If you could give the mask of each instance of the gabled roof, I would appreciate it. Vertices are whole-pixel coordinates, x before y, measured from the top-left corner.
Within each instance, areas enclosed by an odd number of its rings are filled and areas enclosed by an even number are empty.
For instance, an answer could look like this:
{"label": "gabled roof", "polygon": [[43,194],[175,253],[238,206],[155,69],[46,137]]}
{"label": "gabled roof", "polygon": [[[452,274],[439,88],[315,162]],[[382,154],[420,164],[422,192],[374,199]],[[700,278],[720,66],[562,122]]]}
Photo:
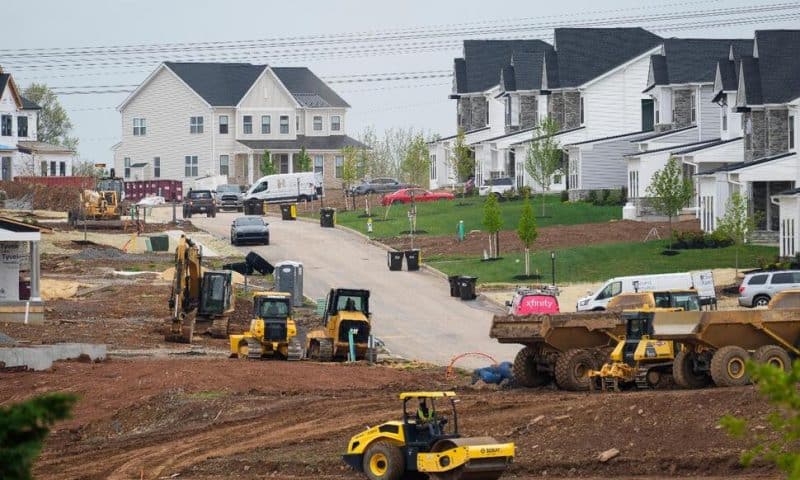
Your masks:
{"label": "gabled roof", "polygon": [[535,54],[539,54],[553,47],[542,40],[465,40],[463,44],[464,54],[463,58],[455,59],[454,68],[455,88],[454,93],[458,94],[483,92],[498,84],[501,70],[511,63],[511,59],[516,52],[531,52]]}
{"label": "gabled roof", "polygon": [[338,150],[350,146],[357,148],[369,148],[368,146],[357,140],[345,135],[317,136],[308,136],[298,135],[296,139],[292,140],[239,140],[239,142],[249,148],[256,150],[292,150],[304,147],[308,150]]}
{"label": "gabled roof", "polygon": [[751,161],[735,163],[719,167],[719,168],[703,173],[708,174],[719,172],[731,172],[742,169],[759,165],[791,156],[796,155],[796,152],[785,152],[778,154],[759,158]]}
{"label": "gabled roof", "polygon": [[693,129],[698,127],[695,125],[685,127],[661,132],[654,133],[647,135],[641,137],[631,141],[631,143],[641,142],[648,141],[654,139],[665,137],[688,130]]}
{"label": "gabled roof", "polygon": [[[585,125],[573,128],[559,131],[552,135],[553,138],[558,137],[566,134],[585,129]],[[535,137],[531,139],[525,140],[511,144],[512,146],[523,145],[528,143],[534,140],[540,140],[548,137],[548,135],[540,135],[542,136]]]}
{"label": "gabled roof", "polygon": [[648,83],[648,88],[658,85],[670,85],[694,83],[713,83],[715,79],[716,69],[715,61],[733,51],[736,58],[753,50],[753,40],[731,39],[692,39],[670,38],[663,41],[663,55],[651,55],[651,71],[654,75]]}
{"label": "gabled roof", "polygon": [[[754,56],[758,58],[758,69],[760,73],[760,83],[761,101],[765,104],[781,104],[800,98],[800,34],[800,30],[764,30],[755,32]],[[745,89],[750,90],[749,83]],[[745,77],[745,81],[753,79]],[[748,91],[748,105],[750,96]]]}
{"label": "gabled roof", "polygon": [[74,154],[74,152],[67,147],[39,141],[18,141],[18,150],[24,153],[38,153],[61,154]]}
{"label": "gabled roof", "polygon": [[[513,53],[510,64],[505,67],[502,71],[502,75],[501,90],[506,92],[515,91],[522,91],[537,90],[541,89],[542,79],[542,66],[544,59],[545,53],[538,51],[522,51]],[[552,52],[552,46],[546,50]]]}
{"label": "gabled roof", "polygon": [[689,147],[702,146],[707,146],[707,144],[714,143],[719,141],[719,139],[713,139],[711,140],[706,140],[678,145],[664,147],[657,149],[641,151],[622,155],[625,157],[636,157],[643,156],[655,153],[662,153],[666,151],[671,151],[671,153],[677,153],[678,151],[688,149]]}
{"label": "gabled roof", "polygon": [[761,105],[764,101],[762,93],[762,89],[759,59],[751,57],[743,57],[740,62],[738,74],[738,81],[737,104],[750,105]]}
{"label": "gabled roof", "polygon": [[567,147],[570,146],[575,146],[593,143],[599,143],[612,140],[625,138],[627,137],[641,135],[648,133],[648,131],[639,131],[637,132],[631,132],[609,136],[597,138],[590,139],[578,142],[571,143],[563,146]]}
{"label": "gabled roof", "polygon": [[43,108],[37,104],[29,99],[23,96],[21,96],[23,110],[40,110]]}
{"label": "gabled roof", "polygon": [[654,48],[663,41],[661,37],[641,28],[555,28],[554,46],[555,50],[554,58],[546,55],[544,69],[547,75],[546,80],[547,89],[570,88],[577,87]]}
{"label": "gabled roof", "polygon": [[332,89],[309,69],[305,67],[273,67],[272,70],[301,106],[312,108],[328,107],[341,108],[347,108],[351,106],[344,100]]}
{"label": "gabled roof", "polygon": [[22,98],[19,92],[13,79],[10,74],[0,73],[0,95],[1,97],[8,87],[12,93],[12,95],[17,103],[18,107],[22,107],[23,105]]}
{"label": "gabled roof", "polygon": [[696,152],[716,147],[722,145],[742,140],[743,136],[730,139],[724,140],[711,141],[713,142],[704,145],[700,145],[678,150],[672,153],[678,155],[682,155]]}

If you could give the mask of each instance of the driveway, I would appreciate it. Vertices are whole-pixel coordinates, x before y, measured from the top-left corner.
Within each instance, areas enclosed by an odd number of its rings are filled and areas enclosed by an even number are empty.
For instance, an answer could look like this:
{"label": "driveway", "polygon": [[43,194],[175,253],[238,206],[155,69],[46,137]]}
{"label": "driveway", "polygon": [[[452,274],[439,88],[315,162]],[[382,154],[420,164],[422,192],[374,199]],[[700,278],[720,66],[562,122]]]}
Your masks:
{"label": "driveway", "polygon": [[[283,221],[276,217],[267,217],[270,227],[270,245],[238,247],[243,254],[254,250],[273,264],[285,260],[300,261],[304,266],[304,295],[313,298],[324,298],[331,287],[365,288],[371,291],[370,303],[373,314],[373,331],[394,354],[446,366],[454,355],[468,352],[481,352],[491,355],[499,361],[511,360],[521,347],[517,345],[502,345],[488,336],[493,313],[503,312],[494,304],[480,300],[465,302],[449,296],[449,286],[446,280],[425,270],[392,272],[388,270],[386,251],[347,231],[320,227],[318,223],[302,221]],[[191,221],[198,227],[227,239],[232,219],[241,214],[219,212],[216,218],[194,217]],[[471,368],[488,365],[486,360],[469,357],[457,364]]]}

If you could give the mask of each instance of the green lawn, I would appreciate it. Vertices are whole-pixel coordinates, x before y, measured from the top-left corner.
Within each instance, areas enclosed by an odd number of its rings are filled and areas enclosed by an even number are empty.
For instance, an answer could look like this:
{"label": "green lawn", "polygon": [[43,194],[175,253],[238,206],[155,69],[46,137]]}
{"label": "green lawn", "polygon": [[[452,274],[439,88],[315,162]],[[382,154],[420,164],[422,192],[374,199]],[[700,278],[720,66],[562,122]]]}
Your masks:
{"label": "green lawn", "polygon": [[[430,235],[450,235],[455,234],[459,220],[464,220],[466,231],[482,229],[484,197],[470,197],[472,198],[417,204],[417,230],[425,231]],[[532,200],[539,227],[553,225],[571,225],[589,223],[599,223],[621,218],[621,207],[611,206],[600,207],[581,202],[569,203],[562,203],[558,195],[547,195],[546,200],[546,216],[541,218],[541,197],[537,196]],[[371,211],[373,222],[373,238],[392,237],[409,230],[409,221],[407,215],[410,205],[396,205],[389,207],[373,206]],[[363,197],[357,197],[357,211],[337,212],[337,223],[366,233],[367,219],[363,217],[365,206]],[[523,200],[500,202],[504,230],[516,230],[523,204]],[[388,207],[388,218],[385,216]]]}
{"label": "green lawn", "polygon": [[[613,277],[647,273],[654,274],[713,268],[734,268],[735,251],[733,247],[718,249],[682,250],[676,256],[665,256],[660,253],[664,248],[664,241],[608,244],[556,250],[556,283],[568,283],[605,280]],[[479,283],[521,283],[513,277],[524,274],[524,255],[520,254],[504,254],[501,260],[485,262],[476,257],[430,257],[424,259],[425,263],[450,275],[469,275],[479,277]],[[757,267],[759,258],[771,260],[779,253],[776,247],[756,246],[747,245],[741,248],[739,256],[739,267]],[[550,252],[531,252],[531,270],[535,273],[537,269],[542,276],[542,282],[551,283],[551,263]]]}

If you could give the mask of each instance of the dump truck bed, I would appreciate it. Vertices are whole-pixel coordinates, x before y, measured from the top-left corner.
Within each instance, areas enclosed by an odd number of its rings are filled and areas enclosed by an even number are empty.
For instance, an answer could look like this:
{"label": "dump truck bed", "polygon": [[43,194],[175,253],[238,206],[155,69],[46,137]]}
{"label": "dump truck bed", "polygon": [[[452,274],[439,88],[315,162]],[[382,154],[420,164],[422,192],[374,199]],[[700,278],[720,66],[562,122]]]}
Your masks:
{"label": "dump truck bed", "polygon": [[621,312],[600,311],[596,312],[584,312],[520,316],[508,315],[495,315],[493,319],[489,337],[497,339],[501,343],[513,343],[531,345],[543,343],[562,352],[574,348],[592,348],[605,346],[624,335],[625,325]]}

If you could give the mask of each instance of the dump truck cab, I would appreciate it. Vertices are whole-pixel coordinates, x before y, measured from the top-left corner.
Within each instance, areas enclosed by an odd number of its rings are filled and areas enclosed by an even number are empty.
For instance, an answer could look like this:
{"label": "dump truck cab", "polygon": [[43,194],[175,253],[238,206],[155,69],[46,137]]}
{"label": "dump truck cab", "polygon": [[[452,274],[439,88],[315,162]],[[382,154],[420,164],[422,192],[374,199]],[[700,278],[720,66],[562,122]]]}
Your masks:
{"label": "dump truck cab", "polygon": [[352,335],[355,354],[357,361],[366,358],[368,347],[368,341],[371,331],[369,303],[370,291],[362,289],[339,288],[331,289],[325,301],[322,322],[324,328],[311,331],[307,336],[307,353],[309,357],[316,360],[327,361],[335,359],[344,359],[348,356],[350,349],[350,339]]}
{"label": "dump truck cab", "polygon": [[253,318],[250,323],[249,330],[239,335],[230,335],[230,357],[257,359],[271,357],[278,357],[289,360],[299,360],[302,356],[302,348],[297,339],[297,328],[292,316],[292,295],[284,292],[255,292],[253,296]]}
{"label": "dump truck cab", "polygon": [[455,392],[407,392],[399,394],[402,402],[403,415],[401,421],[390,421],[368,429],[350,438],[343,460],[354,469],[363,473],[372,480],[398,480],[408,473],[418,472],[428,474],[431,479],[498,479],[514,460],[515,447],[513,443],[499,443],[491,437],[463,438],[458,429],[457,401]]}

